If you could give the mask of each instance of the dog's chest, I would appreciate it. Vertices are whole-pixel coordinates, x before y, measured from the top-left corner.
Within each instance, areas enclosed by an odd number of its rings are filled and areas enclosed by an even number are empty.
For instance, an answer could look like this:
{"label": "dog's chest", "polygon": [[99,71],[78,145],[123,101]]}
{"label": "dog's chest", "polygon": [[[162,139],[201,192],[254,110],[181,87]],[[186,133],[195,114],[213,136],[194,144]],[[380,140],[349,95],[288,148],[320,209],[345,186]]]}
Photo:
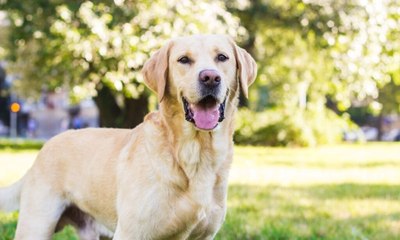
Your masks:
{"label": "dog's chest", "polygon": [[209,147],[208,148],[203,146],[197,141],[188,141],[182,145],[178,154],[179,162],[189,182],[188,189],[188,193],[194,201],[203,206],[208,206],[212,200],[214,192],[214,188],[216,181],[217,171],[220,165],[226,158],[226,151],[223,149],[217,149]]}
{"label": "dog's chest", "polygon": [[217,226],[221,223],[225,213],[225,200],[218,197],[216,197],[224,194],[220,192],[223,189],[216,187],[217,181],[218,170],[220,166],[227,159],[227,150],[222,146],[216,149],[212,142],[206,147],[198,141],[186,141],[185,144],[182,144],[177,156],[182,168],[188,179],[188,188],[185,194],[195,206],[190,213],[198,220],[193,222],[193,226],[188,226],[190,229],[190,239],[194,238],[195,239],[199,238],[202,239],[207,235],[215,231]]}
{"label": "dog's chest", "polygon": [[[120,201],[121,210],[118,217],[123,221],[130,222],[140,220],[140,230],[144,233],[151,233],[149,238],[156,239],[206,239],[202,236],[212,236],[216,231],[222,222],[225,210],[225,187],[216,187],[219,177],[219,170],[223,162],[227,160],[227,151],[222,147],[216,150],[212,142],[205,142],[191,136],[178,142],[171,147],[166,147],[155,153],[150,145],[145,148],[149,155],[153,154],[154,158],[150,159],[142,168],[139,161],[126,161],[127,165],[122,165],[121,172],[131,168],[130,175],[123,175],[119,183],[125,190],[121,191],[120,199],[129,201]],[[134,150],[133,155],[126,154],[134,159],[140,158],[140,152]],[[137,175],[146,175],[142,178],[136,178]],[[135,233],[134,224],[130,232]],[[157,226],[157,231],[154,231],[154,226]],[[162,147],[168,144],[161,144]]]}

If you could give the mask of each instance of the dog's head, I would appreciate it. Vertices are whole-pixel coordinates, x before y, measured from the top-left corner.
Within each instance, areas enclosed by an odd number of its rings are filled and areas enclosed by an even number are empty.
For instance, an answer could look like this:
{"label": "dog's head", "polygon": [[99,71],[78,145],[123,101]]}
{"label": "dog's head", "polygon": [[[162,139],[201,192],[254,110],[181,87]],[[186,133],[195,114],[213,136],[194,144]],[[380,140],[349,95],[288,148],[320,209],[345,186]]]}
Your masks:
{"label": "dog's head", "polygon": [[192,123],[197,129],[204,130],[214,130],[224,119],[227,105],[227,101],[233,101],[237,96],[239,85],[246,97],[247,97],[249,87],[255,79],[257,70],[255,61],[245,50],[239,47],[228,37],[221,35],[195,35],[197,36],[183,37],[172,40],[159,50],[147,61],[142,70],[145,82],[149,88],[157,93],[160,103],[166,98],[172,98],[180,107],[182,115],[187,121]]}

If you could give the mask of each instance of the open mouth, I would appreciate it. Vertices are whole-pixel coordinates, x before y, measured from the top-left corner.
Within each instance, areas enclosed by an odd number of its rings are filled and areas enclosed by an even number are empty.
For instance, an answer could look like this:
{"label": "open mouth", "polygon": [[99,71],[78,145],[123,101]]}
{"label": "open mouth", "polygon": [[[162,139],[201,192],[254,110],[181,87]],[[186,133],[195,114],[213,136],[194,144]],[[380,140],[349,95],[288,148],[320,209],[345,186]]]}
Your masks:
{"label": "open mouth", "polygon": [[225,117],[224,115],[226,99],[220,104],[214,96],[208,95],[198,102],[194,104],[190,103],[183,97],[182,98],[185,114],[185,119],[190,122],[191,122],[198,128],[202,130],[211,130],[215,128],[219,123],[223,121]]}

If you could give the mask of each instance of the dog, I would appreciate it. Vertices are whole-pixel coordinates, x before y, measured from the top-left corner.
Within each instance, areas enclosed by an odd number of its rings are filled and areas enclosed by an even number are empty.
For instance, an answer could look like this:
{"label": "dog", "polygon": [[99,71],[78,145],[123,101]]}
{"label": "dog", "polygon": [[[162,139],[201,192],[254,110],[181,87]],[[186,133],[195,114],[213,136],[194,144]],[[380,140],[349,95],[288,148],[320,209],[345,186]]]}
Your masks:
{"label": "dog", "polygon": [[159,110],[149,113],[141,124],[133,129],[93,129],[69,130],[49,140],[40,151],[32,167],[22,179],[10,186],[0,190],[0,210],[20,210],[15,239],[20,240],[33,239],[37,240],[50,239],[54,232],[69,224],[75,227],[81,239],[98,239],[103,235],[117,240],[138,239],[213,239],[225,220],[229,169],[233,156],[234,115],[237,109],[240,91],[247,97],[249,87],[255,79],[257,72],[256,63],[249,53],[239,47],[226,35],[195,35],[171,40],[151,56],[142,69],[144,83],[158,95]]}

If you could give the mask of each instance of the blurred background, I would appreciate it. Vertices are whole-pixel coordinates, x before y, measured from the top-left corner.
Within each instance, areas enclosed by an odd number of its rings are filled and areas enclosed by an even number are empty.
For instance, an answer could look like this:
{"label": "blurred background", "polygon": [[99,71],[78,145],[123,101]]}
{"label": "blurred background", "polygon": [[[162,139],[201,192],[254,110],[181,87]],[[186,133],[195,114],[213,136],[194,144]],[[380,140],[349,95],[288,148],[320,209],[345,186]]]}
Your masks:
{"label": "blurred background", "polygon": [[[249,93],[249,100],[241,96],[234,138],[236,145],[229,183],[228,212],[225,223],[215,239],[241,240],[266,239],[308,240],[313,239],[398,240],[400,233],[400,0],[151,0],[96,0],[88,1],[58,0],[0,0],[0,186],[6,186],[23,176],[32,164],[42,144],[51,137],[65,130],[89,127],[117,127],[132,128],[141,122],[145,114],[157,108],[157,98],[144,85],[140,72],[145,60],[169,39],[178,36],[202,33],[221,33],[229,35],[255,58],[258,64],[258,76]],[[13,240],[18,212],[8,214],[0,212],[0,240]],[[70,227],[55,236],[53,240],[78,240],[77,236]]]}
{"label": "blurred background", "polygon": [[[235,141],[240,144],[312,146],[343,141],[400,141],[400,135],[400,4],[398,0],[304,0],[292,1],[270,0],[234,0],[230,1],[160,0],[150,1],[113,0],[84,1],[50,0],[0,0],[0,135],[46,139],[69,128],[95,127],[133,127],[142,121],[144,115],[156,107],[156,99],[144,85],[140,69],[152,53],[172,37],[201,33],[224,33],[230,35],[257,59],[259,70],[257,80],[250,90],[249,100],[242,98]],[[12,103],[18,103],[21,108],[13,115],[10,107]]]}

